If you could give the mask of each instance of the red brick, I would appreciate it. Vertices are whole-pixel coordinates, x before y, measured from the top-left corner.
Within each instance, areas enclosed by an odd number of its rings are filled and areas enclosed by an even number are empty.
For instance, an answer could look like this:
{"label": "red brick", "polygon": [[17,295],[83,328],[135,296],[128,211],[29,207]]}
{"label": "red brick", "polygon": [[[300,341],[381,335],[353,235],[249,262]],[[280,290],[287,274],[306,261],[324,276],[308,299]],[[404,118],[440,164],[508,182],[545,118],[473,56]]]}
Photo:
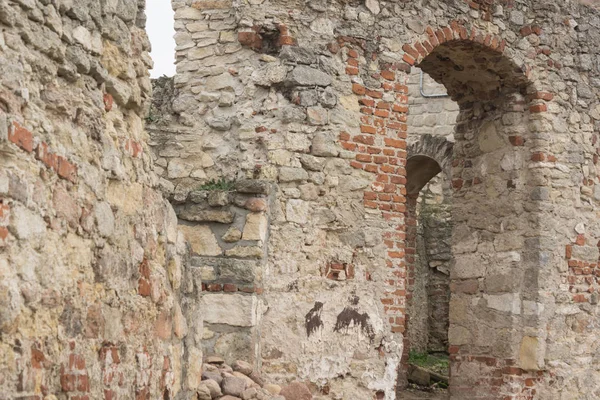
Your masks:
{"label": "red brick", "polygon": [[429,26],[426,29],[429,39],[429,41],[433,47],[434,48],[438,46],[439,45],[439,41],[436,35],[434,30]]}
{"label": "red brick", "polygon": [[454,35],[453,30],[449,27],[445,27],[444,26],[443,31],[446,41],[454,40]]}
{"label": "red brick", "polygon": [[408,54],[406,52],[403,57],[403,60],[408,64],[411,66],[414,66],[415,64],[415,59]]}
{"label": "red brick", "polygon": [[355,67],[347,66],[349,67],[346,67],[345,71],[347,75],[358,75],[359,73],[359,69]]}
{"label": "red brick", "polygon": [[218,292],[223,290],[223,286],[220,284],[213,283],[211,284],[207,284],[207,291],[212,292]]}
{"label": "red brick", "polygon": [[531,161],[538,162],[546,161],[545,160],[546,158],[544,153],[542,152],[534,152],[531,157]]}
{"label": "red brick", "polygon": [[72,182],[76,182],[77,178],[77,170],[76,166],[65,159],[64,157],[58,156],[57,159],[58,166],[57,172],[59,176]]}
{"label": "red brick", "polygon": [[354,58],[358,58],[359,56],[358,52],[357,51],[353,49],[349,49],[347,54],[349,55],[347,56]]}
{"label": "red brick", "polygon": [[425,48],[421,42],[416,42],[414,45],[415,48],[422,57],[426,57],[429,53],[426,48]]}
{"label": "red brick", "polygon": [[390,147],[399,148],[403,149],[406,148],[406,143],[404,140],[388,138],[384,138],[385,145]]}
{"label": "red brick", "polygon": [[143,278],[140,278],[138,282],[138,294],[144,297],[147,297],[151,295],[151,287],[150,283],[147,279]]}
{"label": "red brick", "polygon": [[381,91],[373,90],[367,90],[366,93],[366,95],[370,97],[379,99],[383,97],[383,93]]}
{"label": "red brick", "polygon": [[418,59],[419,57],[419,52],[413,47],[409,44],[404,44],[402,48],[403,51],[408,54],[414,59]]}
{"label": "red brick", "polygon": [[9,130],[8,135],[8,140],[28,152],[33,152],[33,136],[31,132],[25,128],[15,121],[12,126]]}
{"label": "red brick", "polygon": [[223,291],[226,292],[237,292],[238,290],[237,285],[233,284],[224,284],[223,287]]}
{"label": "red brick", "polygon": [[297,44],[297,42],[295,38],[291,36],[285,35],[281,35],[279,38],[278,42],[279,46],[296,46]]}
{"label": "red brick", "polygon": [[396,78],[396,76],[394,72],[387,70],[385,70],[381,72],[381,76],[385,79],[389,81],[394,81]]}
{"label": "red brick", "polygon": [[521,35],[525,37],[531,35],[533,32],[532,27],[528,25],[529,26],[523,26],[520,30]]}
{"label": "red brick", "polygon": [[346,150],[351,151],[355,151],[357,147],[357,145],[356,144],[344,141],[343,141],[339,144]]}
{"label": "red brick", "polygon": [[60,379],[62,391],[66,392],[70,392],[75,390],[76,384],[76,375],[71,374],[67,373],[64,372],[64,368],[63,366],[63,370],[61,373]]}
{"label": "red brick", "polygon": [[376,132],[377,132],[375,127],[367,125],[360,125],[360,129],[362,133],[376,134]]}
{"label": "red brick", "polygon": [[366,162],[371,162],[372,160],[372,156],[364,154],[358,154],[356,155],[356,159],[357,161]]}
{"label": "red brick", "polygon": [[539,113],[546,112],[547,110],[547,105],[545,104],[538,104],[530,107],[529,109],[531,113]]}
{"label": "red brick", "polygon": [[347,61],[348,65],[354,67],[358,67],[359,65],[359,63],[357,59],[353,58],[349,58]]}
{"label": "red brick", "polygon": [[90,385],[89,380],[87,375],[79,375],[77,378],[77,390],[80,392],[89,392],[90,388]]}
{"label": "red brick", "polygon": [[110,94],[106,93],[103,97],[103,100],[106,112],[110,112],[112,110],[114,102],[113,96]]}
{"label": "red brick", "polygon": [[437,38],[439,43],[442,44],[446,42],[447,41],[445,35],[444,31],[441,29],[440,29],[436,31],[435,34]]}
{"label": "red brick", "polygon": [[356,161],[351,161],[350,164],[353,168],[360,169],[364,169],[364,164],[361,163]]}
{"label": "red brick", "polygon": [[524,144],[524,138],[521,136],[510,136],[509,139],[510,143],[514,146],[523,146]]}
{"label": "red brick", "polygon": [[353,83],[352,88],[353,93],[357,94],[358,95],[364,95],[366,92],[366,88],[362,85],[357,83]]}
{"label": "red brick", "polygon": [[262,46],[262,40],[261,36],[257,33],[253,31],[248,31],[244,32],[238,32],[238,40],[243,46],[247,46],[254,49],[260,49]]}
{"label": "red brick", "polygon": [[554,99],[554,95],[552,93],[548,92],[538,91],[540,92],[535,92],[532,97],[534,98],[532,99],[541,99],[547,101],[551,101]]}
{"label": "red brick", "polygon": [[380,117],[384,118],[388,118],[390,115],[389,111],[384,109],[376,109],[374,113],[374,115]]}

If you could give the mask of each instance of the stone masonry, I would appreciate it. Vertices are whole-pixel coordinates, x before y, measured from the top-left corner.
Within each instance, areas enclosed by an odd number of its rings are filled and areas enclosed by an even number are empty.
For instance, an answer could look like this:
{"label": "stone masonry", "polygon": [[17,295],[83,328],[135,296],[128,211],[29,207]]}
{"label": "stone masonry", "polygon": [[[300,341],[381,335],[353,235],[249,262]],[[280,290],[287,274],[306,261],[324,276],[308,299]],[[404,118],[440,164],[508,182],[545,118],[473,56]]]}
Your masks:
{"label": "stone masonry", "polygon": [[[598,350],[600,251],[598,140],[600,121],[598,43],[600,39],[600,13],[592,0],[310,0],[172,0],[175,13],[177,76],[157,83],[154,104],[148,113],[151,88],[143,0],[4,0],[0,2],[0,387],[0,397],[36,399],[185,399],[206,396],[203,362],[221,353],[227,364],[244,357],[270,382],[295,389],[281,393],[285,399],[395,399],[405,383],[406,355],[411,343],[411,310],[416,300],[416,215],[419,191],[426,206],[434,175],[445,180],[450,205],[442,217],[451,221],[448,322],[451,399],[591,399],[600,397]],[[411,86],[417,67],[446,89],[458,112],[452,132],[435,107],[422,114]]]}
{"label": "stone masonry", "polygon": [[[599,255],[591,244],[597,235],[595,185],[598,68],[592,42],[598,35],[596,8],[578,1],[351,1],[230,1],[174,0],[178,72],[174,79],[171,122],[156,138],[163,183],[172,199],[184,203],[197,189],[213,183],[254,180],[272,183],[261,287],[253,329],[236,329],[221,316],[220,331],[246,332],[262,370],[270,377],[286,382],[296,375],[315,384],[322,394],[331,398],[393,398],[403,381],[403,354],[411,292],[407,210],[413,183],[408,181],[408,148],[414,135],[441,133],[454,144],[448,162],[415,169],[422,178],[446,168],[452,200],[449,216],[452,222],[448,348],[452,360],[451,397],[459,399],[496,398],[567,398],[594,397],[597,387],[581,383],[593,375],[595,303],[594,261]],[[410,112],[418,105],[408,88],[416,66],[445,87],[459,111],[453,135],[434,107],[427,115]],[[575,360],[569,356],[571,343],[587,343]],[[229,229],[229,221],[211,227],[214,237]],[[161,143],[169,143],[177,152],[160,156]],[[240,342],[227,339],[227,347],[234,349]],[[217,295],[240,296],[238,290]]]}
{"label": "stone masonry", "polygon": [[159,191],[144,128],[145,107],[151,95],[149,45],[144,29],[144,2],[127,0],[71,1],[4,0],[0,2],[0,228],[0,399],[171,399],[196,389],[201,379],[202,353],[202,318],[198,294],[201,290],[200,276],[185,268],[188,257],[188,247],[177,228],[177,214]]}

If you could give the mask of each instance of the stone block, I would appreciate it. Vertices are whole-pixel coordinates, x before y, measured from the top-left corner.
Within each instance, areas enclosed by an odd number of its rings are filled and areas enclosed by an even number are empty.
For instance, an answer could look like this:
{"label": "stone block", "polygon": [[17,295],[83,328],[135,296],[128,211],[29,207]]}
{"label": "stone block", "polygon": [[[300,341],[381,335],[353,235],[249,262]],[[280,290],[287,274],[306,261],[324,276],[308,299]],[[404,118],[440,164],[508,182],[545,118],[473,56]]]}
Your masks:
{"label": "stone block", "polygon": [[329,86],[332,82],[331,76],[317,69],[301,65],[299,65],[288,74],[285,81],[286,86]]}
{"label": "stone block", "polygon": [[223,324],[240,327],[251,327],[256,325],[257,319],[257,310],[258,304],[257,297],[253,295],[249,295],[214,293],[207,293],[202,296],[201,303],[202,309],[204,313],[204,322],[211,324]]}
{"label": "stone block", "polygon": [[223,251],[219,245],[215,236],[212,231],[208,226],[198,225],[180,225],[180,229],[185,235],[190,244],[193,253],[205,256],[216,256],[221,255]]}
{"label": "stone block", "polygon": [[268,226],[268,221],[266,216],[262,213],[251,213],[246,216],[246,221],[243,232],[242,238],[243,240],[258,241],[264,242],[267,234]]}

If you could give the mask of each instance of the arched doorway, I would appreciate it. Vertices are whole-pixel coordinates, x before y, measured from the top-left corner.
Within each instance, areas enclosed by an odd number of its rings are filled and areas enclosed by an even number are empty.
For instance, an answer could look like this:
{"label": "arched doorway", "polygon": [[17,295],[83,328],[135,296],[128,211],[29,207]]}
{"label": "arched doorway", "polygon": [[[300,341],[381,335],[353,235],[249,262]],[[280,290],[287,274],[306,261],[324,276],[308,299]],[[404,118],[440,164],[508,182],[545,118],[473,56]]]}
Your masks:
{"label": "arched doorway", "polygon": [[406,167],[407,178],[406,237],[406,257],[408,280],[407,305],[407,332],[405,344],[405,357],[408,381],[418,388],[422,386],[426,390],[435,390],[440,396],[444,396],[448,381],[448,342],[450,283],[449,273],[451,261],[451,202],[452,196],[451,181],[452,143],[440,136],[422,135],[410,144],[407,149],[408,157]]}
{"label": "arched doorway", "polygon": [[[420,68],[445,87],[449,95],[459,104],[460,110],[454,136],[455,142],[450,170],[452,192],[452,260],[450,272],[450,295],[448,336],[450,359],[450,393],[452,399],[478,399],[515,398],[531,391],[531,387],[543,362],[543,342],[536,319],[527,318],[522,311],[524,302],[535,301],[537,294],[537,271],[539,267],[535,239],[539,216],[536,201],[541,200],[545,193],[537,185],[525,163],[535,151],[533,120],[546,109],[527,78],[528,67],[518,65],[503,53],[505,45],[489,35],[480,35],[474,30],[470,33],[463,27],[457,26],[435,32],[429,29],[429,41],[405,47],[405,61]],[[416,155],[407,159],[407,265],[410,269],[411,252],[409,239],[415,226],[410,217],[410,210],[424,184],[443,169],[432,157]],[[408,295],[412,284],[409,270]]]}

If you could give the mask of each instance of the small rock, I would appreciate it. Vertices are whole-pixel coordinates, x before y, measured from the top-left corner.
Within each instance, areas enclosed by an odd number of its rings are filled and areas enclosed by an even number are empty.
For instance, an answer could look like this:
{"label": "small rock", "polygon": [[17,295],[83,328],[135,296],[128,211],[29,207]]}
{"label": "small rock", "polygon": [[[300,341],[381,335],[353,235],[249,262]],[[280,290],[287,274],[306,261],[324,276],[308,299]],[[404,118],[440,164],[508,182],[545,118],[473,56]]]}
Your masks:
{"label": "small rock", "polygon": [[249,388],[253,387],[257,388],[261,387],[257,384],[250,378],[246,375],[240,372],[236,371],[235,371],[231,374],[234,376],[243,379],[246,383],[246,388]]}
{"label": "small rock", "polygon": [[416,367],[412,366],[412,369],[409,374],[408,380],[419,385],[426,386],[430,385],[430,374],[426,370]]}
{"label": "small rock", "polygon": [[207,371],[205,370],[202,374],[202,380],[211,380],[215,381],[219,385],[220,385],[223,379],[220,372],[218,371]]}
{"label": "small rock", "polygon": [[267,384],[262,387],[270,393],[274,395],[279,395],[282,389],[279,385],[273,384]]}
{"label": "small rock", "polygon": [[227,205],[229,202],[229,196],[228,192],[222,191],[214,191],[209,194],[208,198],[208,202],[210,206],[214,207],[223,206]]}
{"label": "small rock", "polygon": [[381,10],[380,8],[379,1],[377,0],[366,0],[365,5],[369,11],[375,15],[379,14]]}
{"label": "small rock", "polygon": [[212,400],[212,397],[209,388],[204,385],[201,384],[196,390],[197,394],[197,400]]}
{"label": "small rock", "polygon": [[229,395],[236,396],[240,397],[246,388],[246,381],[242,378],[227,374],[223,378],[221,385],[222,390],[224,394]]}
{"label": "small rock", "polygon": [[238,228],[231,226],[222,237],[222,240],[228,243],[233,243],[239,241],[242,237],[242,233]]}
{"label": "small rock", "polygon": [[260,374],[255,371],[250,374],[249,375],[250,378],[261,387],[264,385],[264,381],[260,375]]}
{"label": "small rock", "polygon": [[218,356],[207,356],[206,359],[206,363],[211,364],[223,364],[225,363],[224,359]]}
{"label": "small rock", "polygon": [[293,382],[281,390],[280,395],[284,397],[287,400],[312,400],[312,395],[310,391],[306,385],[300,382]]}
{"label": "small rock", "polygon": [[250,363],[240,360],[236,360],[232,366],[233,370],[241,373],[246,375],[250,375],[253,371],[253,367]]}
{"label": "small rock", "polygon": [[241,396],[243,400],[250,400],[255,399],[258,393],[257,389],[255,388],[248,388],[243,392]]}
{"label": "small rock", "polygon": [[222,396],[222,391],[219,383],[216,381],[212,379],[208,379],[201,382],[201,386],[207,387],[210,392],[210,395],[212,399],[219,398],[217,397]]}
{"label": "small rock", "polygon": [[241,180],[236,182],[235,188],[238,192],[243,193],[264,194],[268,194],[270,189],[268,181],[257,180],[247,179],[245,180]]}
{"label": "small rock", "polygon": [[266,199],[262,198],[250,198],[245,202],[244,207],[249,210],[253,212],[259,212],[266,211],[267,209],[267,203]]}
{"label": "small rock", "polygon": [[231,395],[227,395],[222,397],[218,400],[243,400],[240,397],[230,396]]}

